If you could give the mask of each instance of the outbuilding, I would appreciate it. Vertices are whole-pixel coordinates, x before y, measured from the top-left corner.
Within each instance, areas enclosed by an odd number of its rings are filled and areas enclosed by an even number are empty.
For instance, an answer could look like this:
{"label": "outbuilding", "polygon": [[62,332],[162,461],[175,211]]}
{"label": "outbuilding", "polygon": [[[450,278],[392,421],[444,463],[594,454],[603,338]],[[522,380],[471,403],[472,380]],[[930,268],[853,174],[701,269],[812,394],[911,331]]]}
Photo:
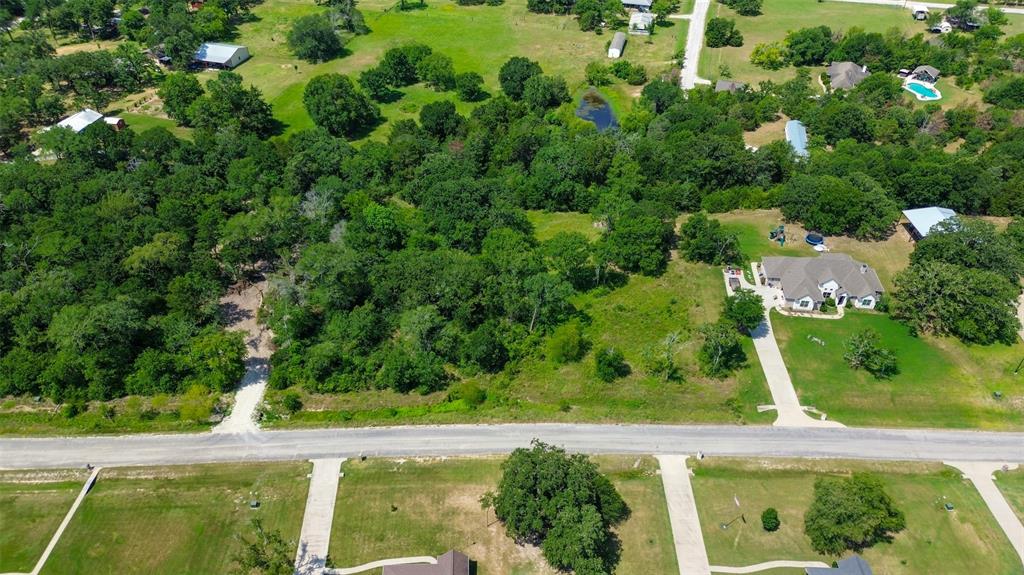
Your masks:
{"label": "outbuilding", "polygon": [[609,45],[608,53],[608,57],[617,59],[622,56],[627,37],[625,33],[621,32],[616,32],[613,37]]}
{"label": "outbuilding", "polygon": [[106,117],[102,114],[92,109],[86,108],[62,120],[56,124],[56,127],[69,129],[77,133],[81,133],[89,126],[101,120],[115,130],[119,131],[125,127],[126,125],[123,119],[118,117]]}
{"label": "outbuilding", "polygon": [[220,43],[208,42],[201,45],[197,50],[194,57],[194,62],[201,66],[211,68],[232,69],[249,59],[250,55],[248,49],[244,46]]}
{"label": "outbuilding", "polygon": [[913,239],[918,240],[925,237],[939,224],[947,220],[954,219],[957,215],[955,211],[950,209],[934,206],[922,208],[903,210],[903,221]]}
{"label": "outbuilding", "polygon": [[713,90],[716,92],[728,92],[733,93],[741,91],[746,87],[745,83],[738,82],[724,79],[718,79]]}

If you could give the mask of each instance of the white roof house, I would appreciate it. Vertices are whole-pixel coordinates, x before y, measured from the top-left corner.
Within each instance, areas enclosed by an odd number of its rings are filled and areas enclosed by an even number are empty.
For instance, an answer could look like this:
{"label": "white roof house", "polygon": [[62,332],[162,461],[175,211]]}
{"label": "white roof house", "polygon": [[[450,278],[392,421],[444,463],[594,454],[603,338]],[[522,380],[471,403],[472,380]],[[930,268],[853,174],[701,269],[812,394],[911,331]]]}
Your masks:
{"label": "white roof house", "polygon": [[935,226],[944,221],[956,217],[956,212],[950,209],[938,207],[928,207],[924,208],[905,210],[902,212],[908,221],[912,229],[912,233],[918,238],[926,237]]}
{"label": "white roof house", "polygon": [[233,68],[250,58],[248,49],[244,46],[229,44],[208,42],[200,45],[195,54],[194,59],[197,62],[209,66],[224,68]]}
{"label": "white roof house", "polygon": [[81,132],[90,125],[104,118],[102,114],[92,109],[86,108],[57,123],[56,127],[67,128],[77,133]]}
{"label": "white roof house", "polygon": [[642,11],[642,12],[650,10],[653,4],[653,0],[621,0],[623,5],[626,9],[630,9]]}
{"label": "white roof house", "polygon": [[630,14],[628,29],[630,34],[641,35],[650,35],[654,25],[655,15],[650,13],[642,12],[634,12]]}
{"label": "white roof house", "polygon": [[797,156],[805,158],[809,156],[807,145],[808,138],[806,129],[803,123],[798,120],[788,120],[785,126],[785,139],[791,146]]}
{"label": "white roof house", "polygon": [[626,42],[626,35],[622,32],[616,32],[611,40],[608,51],[608,58],[621,58]]}

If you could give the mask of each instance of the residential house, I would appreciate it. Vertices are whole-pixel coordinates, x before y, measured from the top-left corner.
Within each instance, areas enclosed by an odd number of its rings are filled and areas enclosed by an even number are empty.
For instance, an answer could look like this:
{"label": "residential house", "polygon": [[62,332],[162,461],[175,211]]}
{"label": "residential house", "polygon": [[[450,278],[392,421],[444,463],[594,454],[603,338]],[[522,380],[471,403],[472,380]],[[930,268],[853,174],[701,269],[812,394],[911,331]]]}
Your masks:
{"label": "residential house", "polygon": [[848,61],[842,62],[833,62],[827,69],[827,73],[830,79],[830,84],[833,89],[852,89],[858,84],[870,75],[866,66],[864,66]]}
{"label": "residential house", "polygon": [[628,29],[629,33],[635,35],[651,35],[656,15],[645,12],[634,12],[630,14]]}
{"label": "residential house", "polygon": [[922,82],[933,84],[937,82],[940,76],[940,71],[934,67],[927,65],[921,65],[912,70],[909,78]]}
{"label": "residential house", "polygon": [[746,83],[737,82],[730,80],[721,79],[716,82],[714,90],[716,92],[727,92],[734,93],[742,90],[746,87]]}
{"label": "residential house", "polygon": [[611,40],[608,51],[608,58],[621,58],[626,42],[626,35],[622,32],[616,32]]}
{"label": "residential house", "polygon": [[788,120],[785,126],[785,136],[786,140],[791,146],[798,157],[805,158],[809,156],[807,148],[807,140],[808,138],[805,126],[798,120]]}
{"label": "residential house", "polygon": [[641,12],[650,12],[654,0],[622,0],[623,7],[628,10],[633,10]]}
{"label": "residential house", "polygon": [[761,267],[762,280],[770,286],[781,288],[785,301],[783,306],[799,311],[810,311],[819,309],[826,299],[833,299],[836,305],[841,307],[849,304],[856,308],[873,309],[884,291],[876,272],[869,265],[853,260],[848,254],[826,253],[816,257],[763,257]]}
{"label": "residential house", "polygon": [[864,559],[858,555],[837,561],[837,567],[822,568],[816,567],[809,567],[805,568],[805,575],[873,575],[873,571]]}
{"label": "residential house", "polygon": [[382,575],[470,575],[470,562],[467,556],[457,551],[452,550],[437,558],[436,564],[420,564],[392,565],[383,567]]}
{"label": "residential house", "polygon": [[194,62],[202,67],[226,69],[232,69],[249,59],[250,55],[247,48],[244,46],[229,44],[209,42],[200,45],[195,54],[194,58]]}
{"label": "residential house", "polygon": [[903,217],[901,221],[907,228],[914,240],[918,240],[926,236],[941,222],[951,219],[956,218],[957,214],[954,210],[936,206],[906,210],[902,211]]}
{"label": "residential house", "polygon": [[81,133],[89,126],[99,121],[103,121],[117,131],[123,129],[126,125],[123,119],[118,117],[106,117],[102,114],[92,109],[86,108],[62,120],[55,125],[57,127],[70,129],[76,133]]}

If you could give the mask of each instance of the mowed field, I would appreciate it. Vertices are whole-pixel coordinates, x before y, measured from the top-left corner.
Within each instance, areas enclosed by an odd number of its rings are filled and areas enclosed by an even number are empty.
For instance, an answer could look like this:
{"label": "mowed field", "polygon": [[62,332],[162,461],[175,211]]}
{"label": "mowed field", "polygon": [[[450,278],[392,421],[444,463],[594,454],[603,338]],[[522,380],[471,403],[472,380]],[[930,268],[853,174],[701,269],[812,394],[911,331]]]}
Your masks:
{"label": "mowed field", "polygon": [[[661,277],[630,276],[621,287],[595,289],[573,298],[590,351],[578,362],[559,365],[544,358],[541,352],[522,361],[517,369],[504,374],[474,376],[470,379],[488,391],[488,401],[473,410],[460,401],[447,401],[448,391],[425,395],[377,391],[334,394],[309,394],[299,390],[306,408],[289,418],[266,422],[273,427],[350,424],[361,425],[407,422],[438,423],[512,421],[666,422],[722,423],[726,422],[771,423],[774,413],[758,413],[755,406],[772,402],[750,339],[742,339],[748,364],[726,379],[712,379],[700,375],[696,356],[700,346],[699,325],[719,319],[725,294],[721,271],[715,267],[672,259]],[[533,212],[529,215],[539,239],[547,239],[560,231],[578,231],[596,239],[589,215]],[[667,381],[644,372],[644,352],[674,333],[680,335],[673,354],[682,377]],[[622,351],[632,373],[609,384],[599,381],[594,372],[594,349],[607,345]]]}
{"label": "mowed field", "polygon": [[[716,16],[733,19],[744,38],[743,47],[703,48],[699,65],[699,76],[713,81],[720,79],[720,66],[727,66],[735,80],[754,85],[765,79],[780,83],[795,76],[795,67],[787,67],[774,71],[763,69],[750,63],[750,55],[757,44],[784,40],[788,32],[822,25],[828,26],[835,32],[842,32],[855,27],[871,32],[884,33],[894,28],[909,36],[920,34],[930,35],[924,23],[913,20],[908,9],[901,7],[834,2],[815,2],[808,0],[764,0],[763,14],[752,17],[741,16],[723,4],[714,1],[709,11],[708,18]],[[980,102],[982,92],[977,88],[965,90],[954,85],[947,77],[939,81],[938,87],[944,98],[939,102],[945,106],[954,106],[962,102]],[[1024,32],[1024,16],[1008,15],[1010,24],[1003,29],[1008,36]],[[814,86],[818,86],[816,79],[825,67],[809,67]],[[908,94],[908,101],[915,101]]]}
{"label": "mowed field", "polygon": [[[186,573],[229,573],[233,558],[240,548],[239,535],[251,537],[250,519],[260,517],[268,530],[278,530],[293,546],[298,539],[308,486],[309,463],[274,464],[226,464],[177,467],[105,469],[68,527],[43,570],[44,575],[100,574],[179,575]],[[26,537],[18,522],[4,520],[4,532],[14,531],[19,539]],[[258,510],[248,508],[251,499],[261,502]],[[67,511],[67,505],[62,505],[60,515]]]}
{"label": "mowed field", "polygon": [[[1024,377],[1012,373],[1024,354],[1024,342],[1013,345],[969,346],[951,338],[916,337],[903,325],[880,313],[849,311],[840,321],[772,315],[774,331],[802,404],[815,406],[828,413],[830,417],[846,424],[864,426],[977,428],[999,430],[1024,429]],[[852,335],[870,328],[880,334],[882,346],[893,351],[897,358],[900,373],[890,379],[878,380],[863,370],[852,371],[843,358],[846,343]],[[1002,399],[994,399],[993,392],[1003,393]],[[824,345],[811,341],[812,336],[822,341]]]}
{"label": "mowed field", "polygon": [[0,572],[30,572],[78,494],[87,475],[84,471],[30,473],[12,472],[0,472]]}
{"label": "mowed field", "polygon": [[[246,45],[253,58],[236,69],[244,79],[259,88],[273,107],[275,116],[291,131],[313,127],[302,103],[302,92],[309,79],[320,74],[335,72],[351,75],[356,80],[359,71],[375,66],[387,49],[409,42],[422,42],[453,59],[456,72],[474,71],[482,75],[488,90],[494,95],[499,91],[498,73],[502,64],[513,56],[524,56],[539,62],[547,74],[564,76],[573,92],[584,89],[584,67],[591,61],[608,62],[606,47],[612,33],[581,32],[574,17],[534,14],[526,11],[526,0],[510,0],[500,6],[458,6],[453,0],[430,0],[425,8],[400,11],[393,0],[365,0],[358,4],[371,33],[353,39],[345,46],[346,54],[329,62],[312,64],[296,59],[287,47],[286,38],[294,20],[302,16],[326,10],[311,0],[266,0],[252,9],[253,21],[240,25],[234,42]],[[677,46],[679,34],[685,34],[685,22],[673,20],[650,37],[630,36],[623,59],[645,65],[651,75],[669,67]],[[458,102],[454,92],[439,93],[420,85],[401,90],[406,94],[401,100],[381,106],[387,119],[417,118],[422,104],[441,99],[454,100],[460,112],[467,113],[475,104]],[[620,83],[602,88],[620,115],[625,112],[640,88]],[[386,126],[373,133],[376,138],[386,135]],[[210,70],[200,75],[210,76],[216,73]]]}
{"label": "mowed field", "polygon": [[[693,487],[709,559],[712,565],[741,566],[772,560],[819,560],[830,564],[835,558],[815,554],[803,530],[803,517],[813,498],[813,485],[816,478],[828,475],[846,475],[854,471],[872,471],[879,476],[896,505],[906,515],[906,529],[895,536],[891,543],[882,543],[861,552],[875,573],[910,575],[973,573],[1012,575],[1020,573],[1020,560],[973,486],[961,478],[957,470],[936,464],[880,463],[815,460],[741,460],[710,458],[692,464],[694,468]],[[774,533],[764,532],[759,515],[768,507],[776,507],[782,526]],[[780,571],[777,575],[802,573],[802,570]],[[952,512],[943,507],[947,502],[955,506]],[[720,525],[736,518],[725,530]]]}
{"label": "mowed field", "polygon": [[997,471],[994,475],[996,479],[996,484],[1020,520],[1024,523],[1024,468],[1020,468],[1010,471]]}
{"label": "mowed field", "polygon": [[[547,565],[538,548],[518,545],[505,534],[504,527],[496,521],[493,510],[482,510],[479,500],[484,493],[496,489],[500,476],[501,458],[349,461],[343,467],[346,476],[340,482],[329,554],[334,566],[347,567],[389,557],[439,555],[450,549],[459,549],[477,563],[477,575],[556,575],[556,571]],[[672,538],[662,484],[653,457],[594,457],[603,473],[607,474],[631,509],[631,517],[615,529],[622,546],[617,575],[643,575],[670,573],[677,571]]]}

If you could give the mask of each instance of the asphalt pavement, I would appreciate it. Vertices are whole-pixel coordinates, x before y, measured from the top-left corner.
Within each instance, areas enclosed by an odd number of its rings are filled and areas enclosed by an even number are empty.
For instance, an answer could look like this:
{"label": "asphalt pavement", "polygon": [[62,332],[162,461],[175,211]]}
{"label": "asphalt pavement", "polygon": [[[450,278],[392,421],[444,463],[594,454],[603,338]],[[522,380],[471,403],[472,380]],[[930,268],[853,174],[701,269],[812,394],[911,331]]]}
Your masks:
{"label": "asphalt pavement", "polygon": [[195,434],[57,438],[0,438],[0,469],[68,468],[92,465],[112,466],[185,464],[211,462],[290,460],[368,456],[444,456],[505,453],[528,445],[534,437],[578,452],[637,454],[684,454],[702,451],[708,455],[755,457],[807,457],[934,461],[952,460],[1024,463],[1024,433],[935,430],[913,430],[854,428],[799,428],[727,425],[717,426],[561,424],[527,424],[420,426],[273,431],[244,434]]}

